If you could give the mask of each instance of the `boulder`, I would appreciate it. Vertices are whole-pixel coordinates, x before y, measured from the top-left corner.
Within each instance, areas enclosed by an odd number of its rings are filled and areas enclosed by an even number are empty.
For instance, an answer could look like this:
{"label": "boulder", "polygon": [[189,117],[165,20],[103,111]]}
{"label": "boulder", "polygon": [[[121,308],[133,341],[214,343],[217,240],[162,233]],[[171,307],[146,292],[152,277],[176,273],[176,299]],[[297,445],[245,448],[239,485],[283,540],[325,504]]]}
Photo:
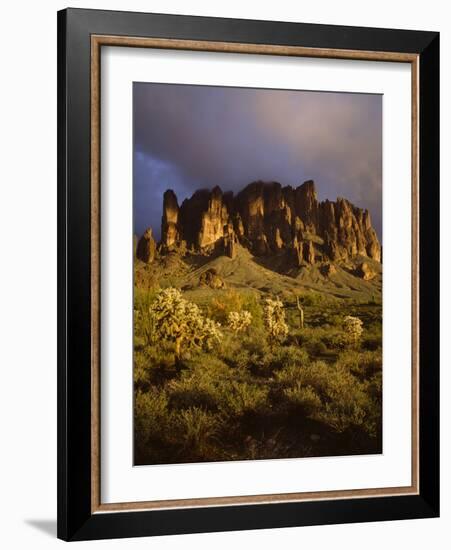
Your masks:
{"label": "boulder", "polygon": [[337,273],[337,270],[334,264],[332,263],[327,263],[321,266],[321,272],[324,276],[329,277]]}
{"label": "boulder", "polygon": [[370,280],[374,278],[377,274],[370,265],[366,262],[362,262],[358,267],[356,271],[356,274],[364,280]]}
{"label": "boulder", "polygon": [[200,275],[199,282],[199,286],[207,286],[213,289],[220,289],[225,287],[225,283],[217,273],[217,271],[213,268],[209,268]]}

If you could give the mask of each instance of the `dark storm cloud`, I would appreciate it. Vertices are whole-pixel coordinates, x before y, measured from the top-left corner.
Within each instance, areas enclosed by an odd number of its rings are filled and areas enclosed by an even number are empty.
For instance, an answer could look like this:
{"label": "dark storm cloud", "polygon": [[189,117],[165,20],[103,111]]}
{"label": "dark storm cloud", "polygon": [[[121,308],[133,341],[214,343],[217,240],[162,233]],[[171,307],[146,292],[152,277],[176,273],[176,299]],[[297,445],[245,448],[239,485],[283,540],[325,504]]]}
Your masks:
{"label": "dark storm cloud", "polygon": [[239,190],[253,180],[275,181],[295,186],[308,179],[315,179],[320,200],[342,196],[359,206],[369,209],[377,232],[381,238],[382,162],[382,97],[378,95],[293,91],[134,83],[134,230],[139,235],[151,224],[158,238],[162,209],[162,193],[168,188],[174,189],[180,202],[197,188],[211,188],[218,184],[224,190]]}

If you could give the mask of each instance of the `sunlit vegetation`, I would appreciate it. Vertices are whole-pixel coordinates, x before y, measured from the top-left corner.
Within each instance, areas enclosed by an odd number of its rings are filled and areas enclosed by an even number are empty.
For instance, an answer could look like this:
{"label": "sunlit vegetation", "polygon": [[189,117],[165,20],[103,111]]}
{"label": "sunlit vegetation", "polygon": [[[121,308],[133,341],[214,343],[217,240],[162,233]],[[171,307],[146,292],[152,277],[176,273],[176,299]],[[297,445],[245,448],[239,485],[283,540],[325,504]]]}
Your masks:
{"label": "sunlit vegetation", "polygon": [[172,287],[152,289],[135,288],[134,357],[135,405],[135,464],[145,464],[339,455],[381,452],[382,388],[381,305],[375,301],[361,302],[324,297],[318,293],[305,293],[300,304],[299,296],[288,292],[278,294],[236,289],[228,289],[191,294]]}

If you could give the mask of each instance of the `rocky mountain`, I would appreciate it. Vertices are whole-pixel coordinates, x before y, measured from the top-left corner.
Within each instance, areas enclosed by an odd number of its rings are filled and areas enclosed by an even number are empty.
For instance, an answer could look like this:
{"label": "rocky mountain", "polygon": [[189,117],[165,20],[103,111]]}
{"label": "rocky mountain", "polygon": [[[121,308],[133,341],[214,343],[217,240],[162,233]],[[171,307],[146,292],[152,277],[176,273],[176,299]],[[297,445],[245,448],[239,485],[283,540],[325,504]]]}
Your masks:
{"label": "rocky mountain", "polygon": [[[256,257],[285,256],[291,265],[297,267],[319,264],[327,268],[328,263],[351,261],[356,258],[365,257],[377,262],[381,262],[381,248],[368,211],[357,207],[344,198],[339,198],[335,201],[318,201],[314,181],[307,181],[296,188],[275,182],[267,183],[259,181],[250,184],[236,195],[231,192],[223,192],[218,186],[211,190],[199,190],[179,205],[175,194],[171,189],[164,193],[161,238],[158,249],[162,255],[175,251],[206,255],[222,254],[234,259],[238,246],[246,247]],[[154,260],[156,248],[151,231],[147,230],[138,242],[136,255],[147,264]],[[371,276],[365,270],[365,278]]]}

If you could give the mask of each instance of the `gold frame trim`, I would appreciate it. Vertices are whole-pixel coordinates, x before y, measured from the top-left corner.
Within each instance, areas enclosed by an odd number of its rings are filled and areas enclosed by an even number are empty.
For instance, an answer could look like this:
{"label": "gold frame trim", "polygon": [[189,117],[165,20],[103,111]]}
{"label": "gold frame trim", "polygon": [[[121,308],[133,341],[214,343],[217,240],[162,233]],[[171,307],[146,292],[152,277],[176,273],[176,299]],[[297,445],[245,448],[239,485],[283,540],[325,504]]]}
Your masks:
{"label": "gold frame trim", "polygon": [[[91,513],[102,513],[125,511],[271,503],[408,495],[419,495],[419,293],[419,92],[419,58],[417,54],[317,48],[239,43],[100,35],[91,35],[91,336]],[[412,76],[412,112],[411,116],[412,128],[411,144],[412,156],[412,359],[412,478],[410,486],[379,488],[258,495],[218,497],[138,502],[101,503],[100,492],[100,184],[100,52],[102,46],[132,47],[271,55],[398,62],[410,63]]]}

